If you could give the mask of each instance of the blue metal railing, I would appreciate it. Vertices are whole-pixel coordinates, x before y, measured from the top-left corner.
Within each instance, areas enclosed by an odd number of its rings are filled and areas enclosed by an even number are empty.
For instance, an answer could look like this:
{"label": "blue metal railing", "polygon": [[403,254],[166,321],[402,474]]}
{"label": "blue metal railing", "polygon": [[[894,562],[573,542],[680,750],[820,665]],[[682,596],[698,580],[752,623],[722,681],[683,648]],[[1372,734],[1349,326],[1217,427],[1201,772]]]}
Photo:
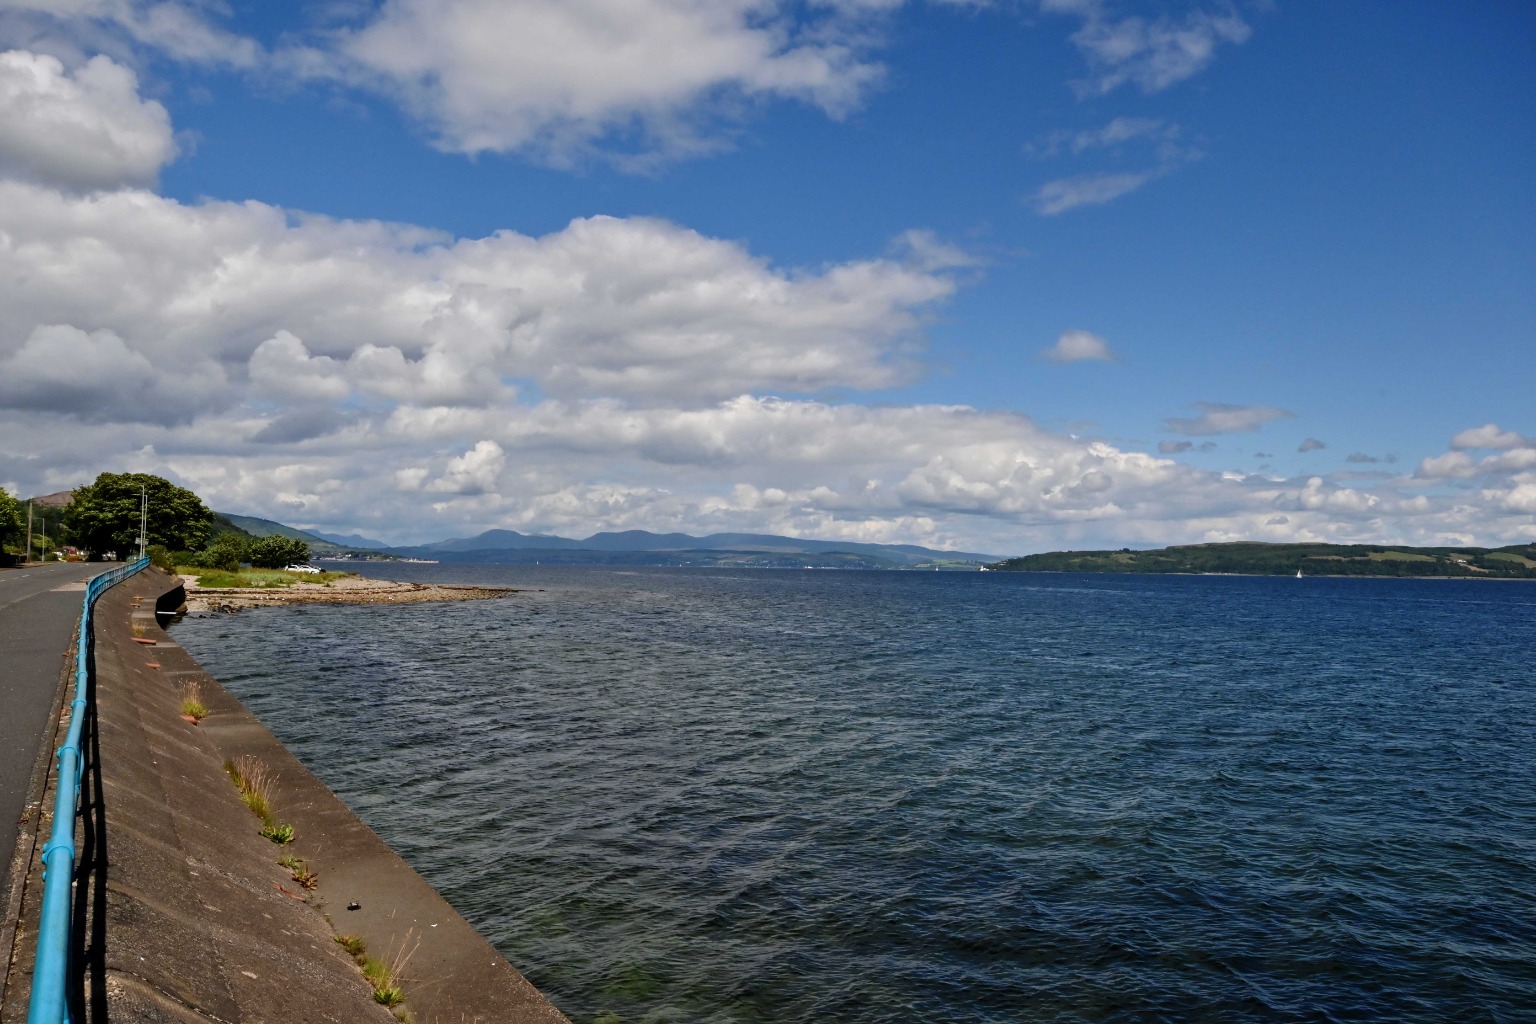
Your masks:
{"label": "blue metal railing", "polygon": [[72,884],[75,871],[75,823],[83,765],[80,743],[86,713],[92,650],[93,605],[97,598],[113,585],[146,567],[150,560],[143,558],[92,578],[87,586],[80,620],[75,679],[70,725],[64,745],[58,750],[58,774],[52,831],[43,852],[44,890],[27,1024],[61,1024],[71,1020],[67,989],[69,968],[72,908]]}

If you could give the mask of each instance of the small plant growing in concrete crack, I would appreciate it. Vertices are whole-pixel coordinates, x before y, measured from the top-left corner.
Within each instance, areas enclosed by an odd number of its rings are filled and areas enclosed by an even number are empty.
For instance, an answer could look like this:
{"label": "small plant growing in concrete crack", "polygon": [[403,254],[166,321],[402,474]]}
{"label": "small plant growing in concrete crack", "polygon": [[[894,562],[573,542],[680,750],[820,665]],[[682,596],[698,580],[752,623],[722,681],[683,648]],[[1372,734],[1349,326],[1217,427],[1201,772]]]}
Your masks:
{"label": "small plant growing in concrete crack", "polygon": [[353,935],[338,935],[333,938],[360,965],[367,952],[366,943],[361,937]]}
{"label": "small plant growing in concrete crack", "polygon": [[309,868],[307,862],[300,858],[290,855],[285,855],[278,860],[279,865],[289,870],[292,878],[296,882],[306,890],[313,890],[317,887],[319,874]]}
{"label": "small plant growing in concrete crack", "polygon": [[393,956],[388,961],[368,956],[366,943],[361,937],[353,935],[337,935],[333,938],[354,960],[373,989],[375,1000],[382,1005],[392,1008],[395,1018],[407,1024],[415,1020],[410,1011],[399,1005],[406,999],[401,983],[406,967],[421,943],[418,937],[413,943],[414,929],[410,929]]}
{"label": "small plant growing in concrete crack", "polygon": [[[373,989],[375,1000],[381,1004],[391,1008],[394,1016],[404,1024],[412,1024],[414,1017],[409,1010],[400,1005],[405,998],[403,989],[398,983],[406,963],[415,950],[414,945],[407,953],[404,943],[391,964],[368,955],[366,943],[361,937],[353,935],[337,935],[333,938],[354,960]],[[412,937],[408,931],[407,942]]]}
{"label": "small plant growing in concrete crack", "polygon": [[271,810],[272,793],[278,776],[260,759],[250,754],[224,761],[224,768],[238,789],[242,800],[250,810],[263,820],[263,826],[259,834],[275,843],[282,844],[290,843],[296,838],[293,825],[276,821]]}
{"label": "small plant growing in concrete crack", "polygon": [[292,842],[295,837],[295,829],[291,824],[279,823],[269,817],[260,832],[262,836],[277,844],[284,845]]}
{"label": "small plant growing in concrete crack", "polygon": [[225,762],[224,767],[239,791],[242,800],[252,812],[267,822],[271,823],[271,798],[276,776],[264,762],[252,755],[246,754]]}
{"label": "small plant growing in concrete crack", "polygon": [[187,682],[182,688],[181,695],[180,714],[192,719],[195,723],[208,715],[208,709],[202,702],[200,685],[196,680]]}

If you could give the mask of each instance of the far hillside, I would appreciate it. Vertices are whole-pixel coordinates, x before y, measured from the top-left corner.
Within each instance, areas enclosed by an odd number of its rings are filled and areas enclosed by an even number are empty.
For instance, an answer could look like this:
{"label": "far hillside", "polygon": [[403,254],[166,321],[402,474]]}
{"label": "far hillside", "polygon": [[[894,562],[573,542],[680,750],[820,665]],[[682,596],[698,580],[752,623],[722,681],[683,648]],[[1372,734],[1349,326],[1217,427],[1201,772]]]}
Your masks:
{"label": "far hillside", "polygon": [[215,512],[215,532],[231,532],[253,538],[278,536],[307,543],[312,557],[331,557],[361,551],[368,547],[377,547],[377,541],[362,547],[340,544],[319,534],[299,529],[266,519],[223,512]]}
{"label": "far hillside", "polygon": [[1536,544],[1515,545],[1494,549],[1474,547],[1418,547],[1383,545],[1279,544],[1252,542],[1235,542],[1177,546],[1141,552],[1133,549],[1053,552],[1008,559],[991,566],[994,570],[1114,573],[1205,573],[1259,575],[1350,576],[1411,577],[1536,578]]}
{"label": "far hillside", "polygon": [[937,550],[915,545],[822,540],[760,534],[726,533],[697,536],[679,533],[657,534],[641,530],[598,533],[581,540],[550,535],[525,535],[512,530],[494,529],[470,538],[456,538],[425,545],[389,549],[398,555],[444,561],[496,564],[559,564],[751,568],[836,568],[845,569],[976,570],[997,556],[971,552]]}

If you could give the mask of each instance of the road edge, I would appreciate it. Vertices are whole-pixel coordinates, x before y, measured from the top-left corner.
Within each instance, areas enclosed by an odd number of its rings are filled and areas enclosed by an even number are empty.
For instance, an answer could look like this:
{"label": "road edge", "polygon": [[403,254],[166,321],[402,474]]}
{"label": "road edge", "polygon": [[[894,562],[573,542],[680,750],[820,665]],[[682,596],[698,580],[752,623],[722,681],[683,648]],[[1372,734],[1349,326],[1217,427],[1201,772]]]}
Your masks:
{"label": "road edge", "polygon": [[45,819],[51,820],[43,804],[64,725],[61,715],[74,675],[73,668],[80,638],[78,622],[74,629],[73,640],[64,653],[59,670],[59,679],[47,721],[52,727],[44,729],[26,791],[26,819],[18,822],[17,839],[0,882],[0,949],[5,958],[0,978],[0,1007],[4,1007],[13,982],[12,974],[22,952],[18,946],[26,934],[21,927],[21,915],[25,894],[31,877],[30,869]]}

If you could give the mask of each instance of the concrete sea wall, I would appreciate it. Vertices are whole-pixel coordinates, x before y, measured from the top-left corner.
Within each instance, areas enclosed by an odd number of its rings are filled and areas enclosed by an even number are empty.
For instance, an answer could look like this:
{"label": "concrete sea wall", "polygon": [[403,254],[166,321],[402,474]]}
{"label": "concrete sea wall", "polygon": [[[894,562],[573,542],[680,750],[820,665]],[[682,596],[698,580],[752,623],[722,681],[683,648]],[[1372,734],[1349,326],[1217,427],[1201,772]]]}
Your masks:
{"label": "concrete sea wall", "polygon": [[[96,720],[87,723],[86,813],[78,837],[82,870],[75,900],[85,998],[79,1020],[163,1022],[347,1022],[413,1020],[423,1024],[483,1022],[566,1022],[565,1018],[420,877],[282,746],[270,732],[158,626],[154,606],[181,603],[179,582],[149,569],[110,590],[96,606]],[[42,841],[36,841],[25,886],[0,1024],[24,1022],[41,881],[36,867]],[[293,843],[281,846],[260,835],[261,823],[241,800],[224,764],[252,757],[274,775],[272,817],[294,827]],[[410,952],[399,982],[407,999],[392,1011],[379,1003],[352,956],[334,939],[341,934],[362,939],[370,954],[386,962]],[[178,714],[188,684],[196,686],[209,713],[196,725]],[[318,881],[310,890],[277,861],[297,857]],[[32,833],[45,837],[51,825],[45,814]]]}

